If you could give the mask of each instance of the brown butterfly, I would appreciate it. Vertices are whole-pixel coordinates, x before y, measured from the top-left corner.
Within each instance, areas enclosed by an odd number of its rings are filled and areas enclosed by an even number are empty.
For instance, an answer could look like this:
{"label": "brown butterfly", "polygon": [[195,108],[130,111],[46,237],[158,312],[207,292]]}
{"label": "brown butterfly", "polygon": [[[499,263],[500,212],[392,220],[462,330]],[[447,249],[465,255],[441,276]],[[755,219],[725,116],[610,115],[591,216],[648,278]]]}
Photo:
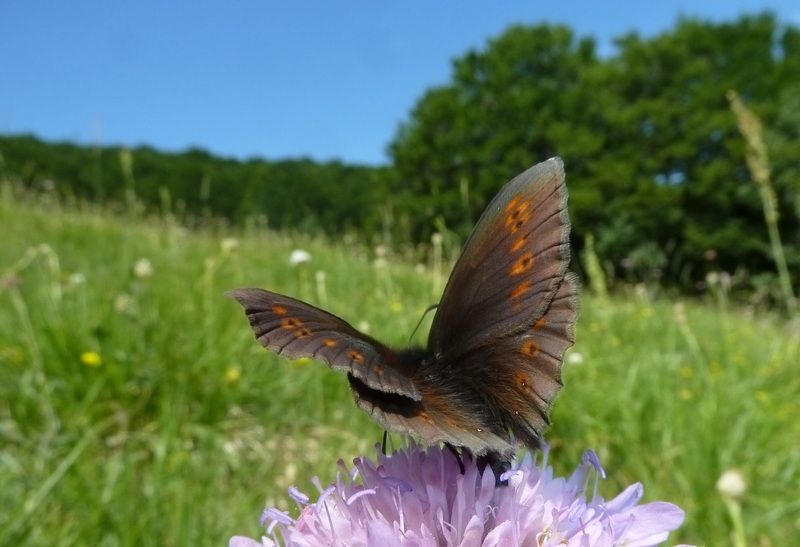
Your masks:
{"label": "brown butterfly", "polygon": [[490,203],[477,224],[453,270],[435,314],[426,347],[395,350],[356,329],[340,318],[297,299],[260,289],[238,289],[226,293],[243,305],[257,340],[268,349],[293,359],[309,357],[325,360],[333,369],[346,372],[357,405],[390,431],[417,435],[428,443],[442,442],[467,450],[499,472],[507,469],[515,452],[514,437],[530,448],[539,448],[554,397],[561,387],[562,355],[574,342],[574,323],[578,312],[577,281],[568,271],[570,226],[567,210],[567,195],[562,160],[554,158],[530,168],[510,181]]}

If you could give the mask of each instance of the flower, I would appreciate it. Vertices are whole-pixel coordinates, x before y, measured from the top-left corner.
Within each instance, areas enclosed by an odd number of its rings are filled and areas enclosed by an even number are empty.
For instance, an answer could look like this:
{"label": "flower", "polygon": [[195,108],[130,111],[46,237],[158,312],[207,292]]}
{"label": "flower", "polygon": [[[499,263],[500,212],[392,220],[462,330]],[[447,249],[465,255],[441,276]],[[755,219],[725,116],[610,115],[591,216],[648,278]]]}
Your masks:
{"label": "flower", "polygon": [[576,351],[572,351],[567,355],[566,360],[569,364],[576,365],[581,365],[584,361],[584,357],[582,353]]}
{"label": "flower", "polygon": [[290,253],[289,261],[292,266],[298,266],[310,262],[312,258],[309,252],[301,249],[295,249]]}
{"label": "flower", "polygon": [[115,296],[114,303],[114,308],[116,312],[121,313],[125,313],[129,312],[133,310],[135,305],[135,301],[131,295],[126,293],[121,293]]}
{"label": "flower", "polygon": [[737,469],[731,469],[723,473],[716,483],[717,490],[722,496],[723,503],[728,512],[732,525],[732,544],[739,546],[747,545],[747,541],[742,513],[742,499],[747,489],[747,485],[743,472]]}
{"label": "flower", "polygon": [[637,505],[643,494],[643,486],[637,482],[610,501],[594,496],[588,501],[585,492],[593,469],[596,477],[605,475],[595,454],[587,450],[582,462],[569,479],[553,477],[553,469],[547,465],[548,449],[544,451],[542,465],[534,465],[529,453],[499,478],[507,484],[497,486],[494,474],[488,467],[482,474],[470,456],[463,457],[463,473],[457,459],[449,450],[436,446],[424,450],[412,441],[406,448],[384,456],[378,446],[377,465],[366,458],[356,458],[353,469],[340,474],[335,484],[321,491],[316,503],[293,487],[288,492],[302,510],[295,520],[285,512],[267,508],[261,518],[267,534],[260,542],[238,536],[230,540],[230,547],[275,546],[359,545],[400,546],[487,546],[509,545],[568,546],[657,545],[684,521],[684,511],[669,503],[659,502]]}
{"label": "flower", "polygon": [[151,262],[146,258],[139,258],[134,264],[133,268],[134,274],[137,278],[146,278],[150,277],[153,273],[153,268]]}
{"label": "flower", "polygon": [[80,354],[80,359],[81,363],[87,366],[92,367],[97,367],[101,365],[102,361],[101,356],[97,352],[91,351],[86,351]]}
{"label": "flower", "polygon": [[240,246],[240,243],[238,239],[234,237],[228,237],[223,239],[222,239],[220,244],[221,248],[222,254],[226,255],[229,254]]}
{"label": "flower", "polygon": [[228,383],[233,383],[239,380],[241,376],[241,368],[234,366],[230,366],[227,370],[225,376]]}
{"label": "flower", "polygon": [[85,284],[86,278],[84,274],[79,272],[69,274],[67,281],[68,288],[73,288]]}
{"label": "flower", "polygon": [[737,469],[732,469],[727,471],[726,471],[721,475],[716,484],[717,490],[723,495],[732,498],[739,498],[743,497],[747,489],[747,484],[743,473]]}

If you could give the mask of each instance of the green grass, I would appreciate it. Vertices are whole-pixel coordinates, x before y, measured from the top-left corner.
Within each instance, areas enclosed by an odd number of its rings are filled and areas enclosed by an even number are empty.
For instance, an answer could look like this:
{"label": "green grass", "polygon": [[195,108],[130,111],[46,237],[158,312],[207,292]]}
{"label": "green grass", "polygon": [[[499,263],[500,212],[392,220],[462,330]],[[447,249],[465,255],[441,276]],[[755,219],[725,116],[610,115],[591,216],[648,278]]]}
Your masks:
{"label": "green grass", "polygon": [[[224,544],[232,534],[259,535],[258,517],[264,504],[290,507],[285,491],[292,483],[310,493],[313,474],[328,482],[336,475],[336,461],[371,452],[382,431],[351,402],[345,378],[317,362],[293,363],[270,355],[257,344],[238,305],[222,295],[226,289],[259,285],[315,302],[357,325],[366,321],[372,335],[396,345],[405,344],[423,310],[438,299],[443,280],[430,260],[417,269],[412,250],[388,256],[389,267],[375,267],[371,250],[353,243],[310,240],[253,227],[241,233],[215,224],[189,233],[165,216],[151,219],[113,216],[106,211],[17,198],[6,184],[0,202],[0,497],[0,544],[61,545]],[[584,360],[565,364],[565,388],[557,400],[548,439],[553,446],[551,460],[559,474],[570,473],[587,447],[597,451],[609,475],[600,492],[609,497],[635,480],[644,483],[646,500],[672,501],[687,511],[687,522],[670,540],[715,545],[730,544],[732,525],[714,483],[725,470],[738,468],[750,485],[742,503],[744,528],[750,545],[783,545],[800,534],[800,332],[779,318],[721,306],[651,300],[634,294],[605,303],[584,296],[574,352]],[[293,248],[307,249],[314,258],[307,267],[291,268],[287,258]],[[153,268],[150,276],[135,275],[135,263],[145,257]],[[424,340],[428,319],[416,339]]]}

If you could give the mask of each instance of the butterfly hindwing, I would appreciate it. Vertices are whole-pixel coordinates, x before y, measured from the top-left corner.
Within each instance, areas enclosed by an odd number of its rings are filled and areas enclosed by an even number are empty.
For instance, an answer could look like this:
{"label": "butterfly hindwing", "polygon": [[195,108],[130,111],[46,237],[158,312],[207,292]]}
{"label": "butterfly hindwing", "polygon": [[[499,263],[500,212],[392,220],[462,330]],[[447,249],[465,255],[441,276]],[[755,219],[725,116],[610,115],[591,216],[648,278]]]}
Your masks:
{"label": "butterfly hindwing", "polygon": [[244,307],[256,338],[266,348],[292,359],[305,358],[318,358],[328,363],[331,368],[349,373],[374,390],[395,394],[414,400],[419,400],[420,395],[397,356],[391,349],[357,330],[345,321],[325,311],[293,298],[261,289],[237,289],[225,293]]}
{"label": "butterfly hindwing", "polygon": [[514,450],[504,429],[493,430],[487,426],[487,406],[480,400],[467,400],[463,397],[464,393],[458,390],[453,390],[442,384],[433,389],[423,381],[420,388],[422,398],[417,402],[397,395],[383,393],[365,386],[359,381],[351,378],[350,382],[357,405],[384,426],[387,430],[419,436],[428,443],[445,442],[455,446],[468,447],[476,455],[492,452],[508,455]]}

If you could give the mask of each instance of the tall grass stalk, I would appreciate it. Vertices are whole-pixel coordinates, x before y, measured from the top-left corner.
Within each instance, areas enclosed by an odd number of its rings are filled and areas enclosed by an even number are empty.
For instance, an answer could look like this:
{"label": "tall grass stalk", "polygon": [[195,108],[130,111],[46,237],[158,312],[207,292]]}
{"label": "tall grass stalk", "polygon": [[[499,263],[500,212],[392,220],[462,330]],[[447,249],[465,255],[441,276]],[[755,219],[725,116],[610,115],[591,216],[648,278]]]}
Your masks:
{"label": "tall grass stalk", "polygon": [[785,305],[789,313],[793,315],[797,313],[797,301],[795,297],[778,228],[779,213],[776,193],[770,179],[770,172],[767,148],[763,138],[763,131],[761,123],[757,116],[744,105],[738,93],[734,90],[729,90],[727,96],[732,110],[736,116],[739,128],[747,143],[746,161],[752,177],[758,188],[762,203],[771,246],[772,254],[775,261]]}
{"label": "tall grass stalk", "polygon": [[594,234],[588,233],[585,239],[584,256],[584,264],[587,276],[589,280],[589,286],[593,293],[599,300],[606,301],[608,298],[608,292],[606,276],[604,272],[598,255],[595,248],[595,239]]}

